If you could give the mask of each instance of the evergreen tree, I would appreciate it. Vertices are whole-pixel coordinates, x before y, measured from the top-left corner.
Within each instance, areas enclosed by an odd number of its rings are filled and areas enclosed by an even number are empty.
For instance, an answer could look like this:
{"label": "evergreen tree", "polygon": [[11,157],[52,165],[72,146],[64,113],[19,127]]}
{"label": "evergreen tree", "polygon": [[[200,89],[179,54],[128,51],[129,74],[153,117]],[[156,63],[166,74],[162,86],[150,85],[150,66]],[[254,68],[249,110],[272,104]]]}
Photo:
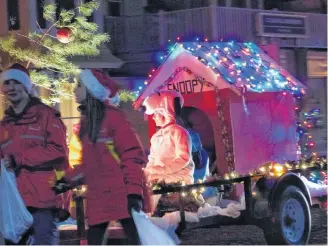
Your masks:
{"label": "evergreen tree", "polygon": [[[97,32],[98,27],[96,23],[90,22],[88,20],[95,10],[99,8],[99,3],[93,1],[83,3],[74,9],[70,10],[62,10],[56,15],[56,4],[47,4],[43,6],[44,11],[43,15],[45,20],[50,21],[50,26],[45,30],[39,29],[38,31],[30,33],[26,36],[14,31],[12,35],[0,38],[0,50],[8,54],[10,58],[10,63],[19,62],[25,64],[27,68],[30,68],[31,79],[36,86],[42,87],[47,89],[52,92],[49,98],[41,98],[44,102],[49,104],[58,103],[61,98],[68,99],[73,96],[74,80],[80,72],[79,67],[72,62],[71,58],[75,56],[95,56],[99,55],[99,48],[101,44],[109,41],[109,35]],[[18,45],[18,37],[26,38],[30,43],[29,47],[25,48]],[[126,91],[122,91],[123,100],[133,100],[133,95]],[[56,76],[49,76],[46,71],[56,72]],[[56,37],[51,34],[54,28],[56,31]],[[2,64],[2,68],[7,67],[11,64]]]}

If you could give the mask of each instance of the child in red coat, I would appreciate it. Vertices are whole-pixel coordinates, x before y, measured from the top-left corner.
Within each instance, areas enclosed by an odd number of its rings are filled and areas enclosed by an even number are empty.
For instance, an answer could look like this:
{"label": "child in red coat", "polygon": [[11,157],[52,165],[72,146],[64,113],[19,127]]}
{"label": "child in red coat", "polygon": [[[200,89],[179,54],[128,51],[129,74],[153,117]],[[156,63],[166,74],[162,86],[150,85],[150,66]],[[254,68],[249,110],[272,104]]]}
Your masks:
{"label": "child in red coat", "polygon": [[87,186],[87,191],[86,198],[87,204],[86,215],[88,219],[89,230],[88,233],[88,244],[94,245],[101,244],[109,222],[113,220],[119,220],[121,223],[127,235],[131,240],[131,244],[138,244],[139,240],[135,225],[130,215],[132,208],[138,211],[141,210],[144,196],[143,193],[145,181],[142,169],[145,164],[145,158],[144,151],[138,136],[134,129],[121,110],[111,105],[110,95],[116,95],[118,89],[113,81],[104,73],[94,69],[90,70],[86,69],[80,74],[80,80],[75,92],[77,102],[81,104],[82,115],[80,123],[81,127],[78,135],[82,145],[82,164],[73,170],[73,172],[67,176],[71,181],[82,180]]}

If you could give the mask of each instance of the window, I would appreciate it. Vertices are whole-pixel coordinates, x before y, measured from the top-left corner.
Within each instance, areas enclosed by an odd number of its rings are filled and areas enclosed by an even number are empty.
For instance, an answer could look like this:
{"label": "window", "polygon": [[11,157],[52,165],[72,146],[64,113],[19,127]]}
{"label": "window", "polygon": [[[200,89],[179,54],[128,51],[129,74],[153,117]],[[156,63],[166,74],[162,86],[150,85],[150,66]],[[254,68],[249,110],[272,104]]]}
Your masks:
{"label": "window", "polygon": [[7,9],[8,17],[7,15],[8,21],[8,29],[11,30],[17,30],[20,28],[19,11],[19,0],[7,0]]}
{"label": "window", "polygon": [[44,8],[44,0],[37,0],[37,21],[39,24],[41,28],[46,28],[46,21],[43,16]]}
{"label": "window", "polygon": [[60,11],[64,9],[67,10],[71,10],[75,8],[74,1],[75,0],[55,0],[56,6],[57,4],[56,13],[56,19],[60,18],[59,17]]}
{"label": "window", "polygon": [[121,9],[120,11],[121,5],[121,1],[117,1],[111,0],[113,1],[108,1],[108,15],[111,16],[120,16],[121,14]]}

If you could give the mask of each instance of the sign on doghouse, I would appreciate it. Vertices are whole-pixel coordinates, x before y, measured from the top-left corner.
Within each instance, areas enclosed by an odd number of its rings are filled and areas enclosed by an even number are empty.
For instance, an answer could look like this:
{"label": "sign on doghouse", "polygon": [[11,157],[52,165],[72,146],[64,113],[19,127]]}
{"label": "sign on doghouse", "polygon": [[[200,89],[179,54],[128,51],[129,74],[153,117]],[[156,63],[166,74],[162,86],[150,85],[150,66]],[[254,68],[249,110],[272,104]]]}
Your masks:
{"label": "sign on doghouse", "polygon": [[202,83],[201,79],[196,76],[189,70],[183,67],[184,68],[179,68],[175,73],[174,75],[170,76],[170,77],[166,82],[166,89],[169,90],[175,90],[181,93],[182,94],[188,94],[202,92],[212,90],[208,86],[203,83]]}
{"label": "sign on doghouse", "polygon": [[181,93],[182,94],[187,94],[199,92],[203,92],[203,88],[204,86],[200,81],[196,79],[191,79],[193,80],[189,80],[181,81],[176,83],[172,82],[173,83],[168,83],[167,88],[169,90],[175,90]]}

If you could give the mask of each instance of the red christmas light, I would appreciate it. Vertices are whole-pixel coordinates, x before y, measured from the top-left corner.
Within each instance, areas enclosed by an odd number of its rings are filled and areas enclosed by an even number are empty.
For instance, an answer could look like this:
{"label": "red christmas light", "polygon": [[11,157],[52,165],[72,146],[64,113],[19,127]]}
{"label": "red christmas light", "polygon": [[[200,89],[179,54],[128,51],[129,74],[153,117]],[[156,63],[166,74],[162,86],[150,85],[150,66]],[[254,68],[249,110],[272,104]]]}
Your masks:
{"label": "red christmas light", "polygon": [[315,145],[315,143],[313,142],[309,142],[308,145],[310,147],[314,147]]}

